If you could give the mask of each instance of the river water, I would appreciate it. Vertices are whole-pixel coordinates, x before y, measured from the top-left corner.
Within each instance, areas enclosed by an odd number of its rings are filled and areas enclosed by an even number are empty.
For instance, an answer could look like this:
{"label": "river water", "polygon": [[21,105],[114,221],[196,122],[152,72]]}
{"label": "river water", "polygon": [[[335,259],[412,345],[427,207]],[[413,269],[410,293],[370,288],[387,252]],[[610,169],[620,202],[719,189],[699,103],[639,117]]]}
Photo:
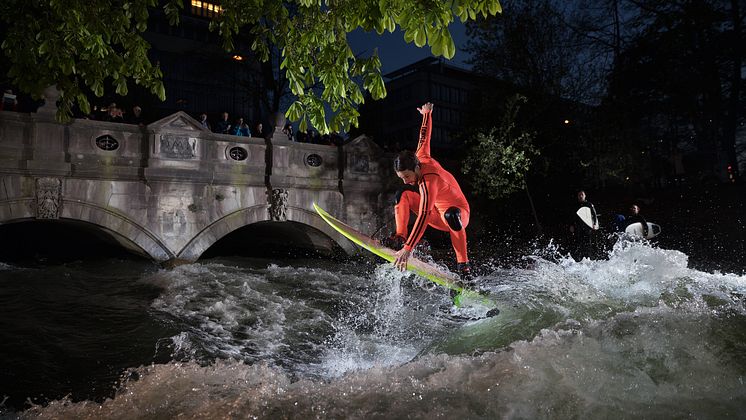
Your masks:
{"label": "river water", "polygon": [[484,267],[480,282],[500,304],[500,316],[472,321],[452,307],[447,293],[411,276],[400,274],[387,265],[365,260],[274,260],[236,257],[212,259],[166,271],[144,262],[113,259],[26,268],[0,264],[0,396],[2,417],[83,418],[269,418],[746,418],[746,276],[691,269],[685,254],[640,243],[619,242],[605,260],[576,262],[545,248],[527,256],[513,267]]}

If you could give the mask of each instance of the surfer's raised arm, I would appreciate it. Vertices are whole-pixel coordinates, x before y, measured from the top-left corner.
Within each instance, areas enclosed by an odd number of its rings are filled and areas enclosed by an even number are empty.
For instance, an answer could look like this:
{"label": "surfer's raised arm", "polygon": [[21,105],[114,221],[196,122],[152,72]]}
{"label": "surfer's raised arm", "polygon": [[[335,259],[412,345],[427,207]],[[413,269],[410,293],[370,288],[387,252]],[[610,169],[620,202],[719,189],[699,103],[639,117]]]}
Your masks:
{"label": "surfer's raised arm", "polygon": [[432,103],[428,102],[421,107],[416,109],[423,115],[422,123],[419,135],[419,140],[416,152],[416,155],[419,160],[430,158],[430,142],[432,130],[432,113],[434,105]]}

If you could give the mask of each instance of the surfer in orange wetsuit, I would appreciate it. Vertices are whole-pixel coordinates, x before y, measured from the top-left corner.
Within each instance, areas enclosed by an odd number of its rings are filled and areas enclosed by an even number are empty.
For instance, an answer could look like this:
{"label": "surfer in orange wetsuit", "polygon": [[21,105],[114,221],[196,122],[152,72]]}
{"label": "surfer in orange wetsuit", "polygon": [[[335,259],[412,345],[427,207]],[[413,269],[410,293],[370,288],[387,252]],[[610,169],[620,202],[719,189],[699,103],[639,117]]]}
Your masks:
{"label": "surfer in orange wetsuit", "polygon": [[[400,270],[405,270],[412,250],[420,240],[428,226],[444,231],[449,232],[452,244],[456,254],[457,268],[463,279],[471,276],[467,248],[467,238],[465,230],[469,223],[470,207],[454,176],[443,168],[437,161],[430,156],[430,141],[432,129],[432,103],[427,103],[417,109],[423,117],[416,154],[410,151],[403,151],[395,158],[394,167],[397,175],[408,186],[417,186],[419,191],[407,189],[398,194],[395,209],[396,231],[394,238],[404,245],[396,254],[395,266]],[[412,231],[408,234],[408,223],[411,211],[417,215]]]}

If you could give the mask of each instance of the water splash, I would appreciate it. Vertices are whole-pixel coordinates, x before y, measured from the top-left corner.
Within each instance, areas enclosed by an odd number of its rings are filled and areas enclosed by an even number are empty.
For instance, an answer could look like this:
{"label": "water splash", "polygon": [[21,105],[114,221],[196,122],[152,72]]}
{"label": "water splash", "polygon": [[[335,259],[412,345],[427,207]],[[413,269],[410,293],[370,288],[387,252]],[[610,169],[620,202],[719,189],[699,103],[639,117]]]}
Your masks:
{"label": "water splash", "polygon": [[[184,361],[133,369],[113,399],[98,403],[61,400],[23,413],[29,416],[72,418],[128,418],[134,415],[267,418],[392,417],[538,418],[619,417],[739,417],[746,407],[744,396],[746,373],[746,276],[702,272],[688,268],[687,256],[681,252],[654,248],[644,243],[620,243],[611,250],[608,260],[578,262],[549,252],[531,257],[524,268],[494,268],[479,280],[500,302],[501,316],[469,323],[451,318],[448,294],[382,265],[354,273],[331,269],[269,266],[255,269],[206,264],[153,274],[146,281],[166,287],[152,309],[183,323],[185,331],[173,338],[174,349],[181,349]],[[253,317],[265,317],[263,323],[246,321]]]}

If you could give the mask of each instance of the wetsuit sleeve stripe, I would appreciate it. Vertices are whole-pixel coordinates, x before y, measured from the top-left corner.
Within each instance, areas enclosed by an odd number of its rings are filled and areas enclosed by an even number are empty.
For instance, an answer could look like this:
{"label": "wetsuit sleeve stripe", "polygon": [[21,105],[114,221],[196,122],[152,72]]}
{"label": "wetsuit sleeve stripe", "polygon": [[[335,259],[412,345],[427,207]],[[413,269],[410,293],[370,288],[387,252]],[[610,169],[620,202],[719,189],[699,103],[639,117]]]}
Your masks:
{"label": "wetsuit sleeve stripe", "polygon": [[420,132],[418,145],[416,155],[419,159],[430,158],[430,143],[432,128],[432,112],[430,111],[424,113],[421,127]]}
{"label": "wetsuit sleeve stripe", "polygon": [[429,186],[424,176],[420,186],[420,202],[418,216],[408,239],[405,244],[406,249],[411,250],[419,241],[423,235],[426,227],[427,227],[427,221],[432,203],[432,198],[430,195]]}

